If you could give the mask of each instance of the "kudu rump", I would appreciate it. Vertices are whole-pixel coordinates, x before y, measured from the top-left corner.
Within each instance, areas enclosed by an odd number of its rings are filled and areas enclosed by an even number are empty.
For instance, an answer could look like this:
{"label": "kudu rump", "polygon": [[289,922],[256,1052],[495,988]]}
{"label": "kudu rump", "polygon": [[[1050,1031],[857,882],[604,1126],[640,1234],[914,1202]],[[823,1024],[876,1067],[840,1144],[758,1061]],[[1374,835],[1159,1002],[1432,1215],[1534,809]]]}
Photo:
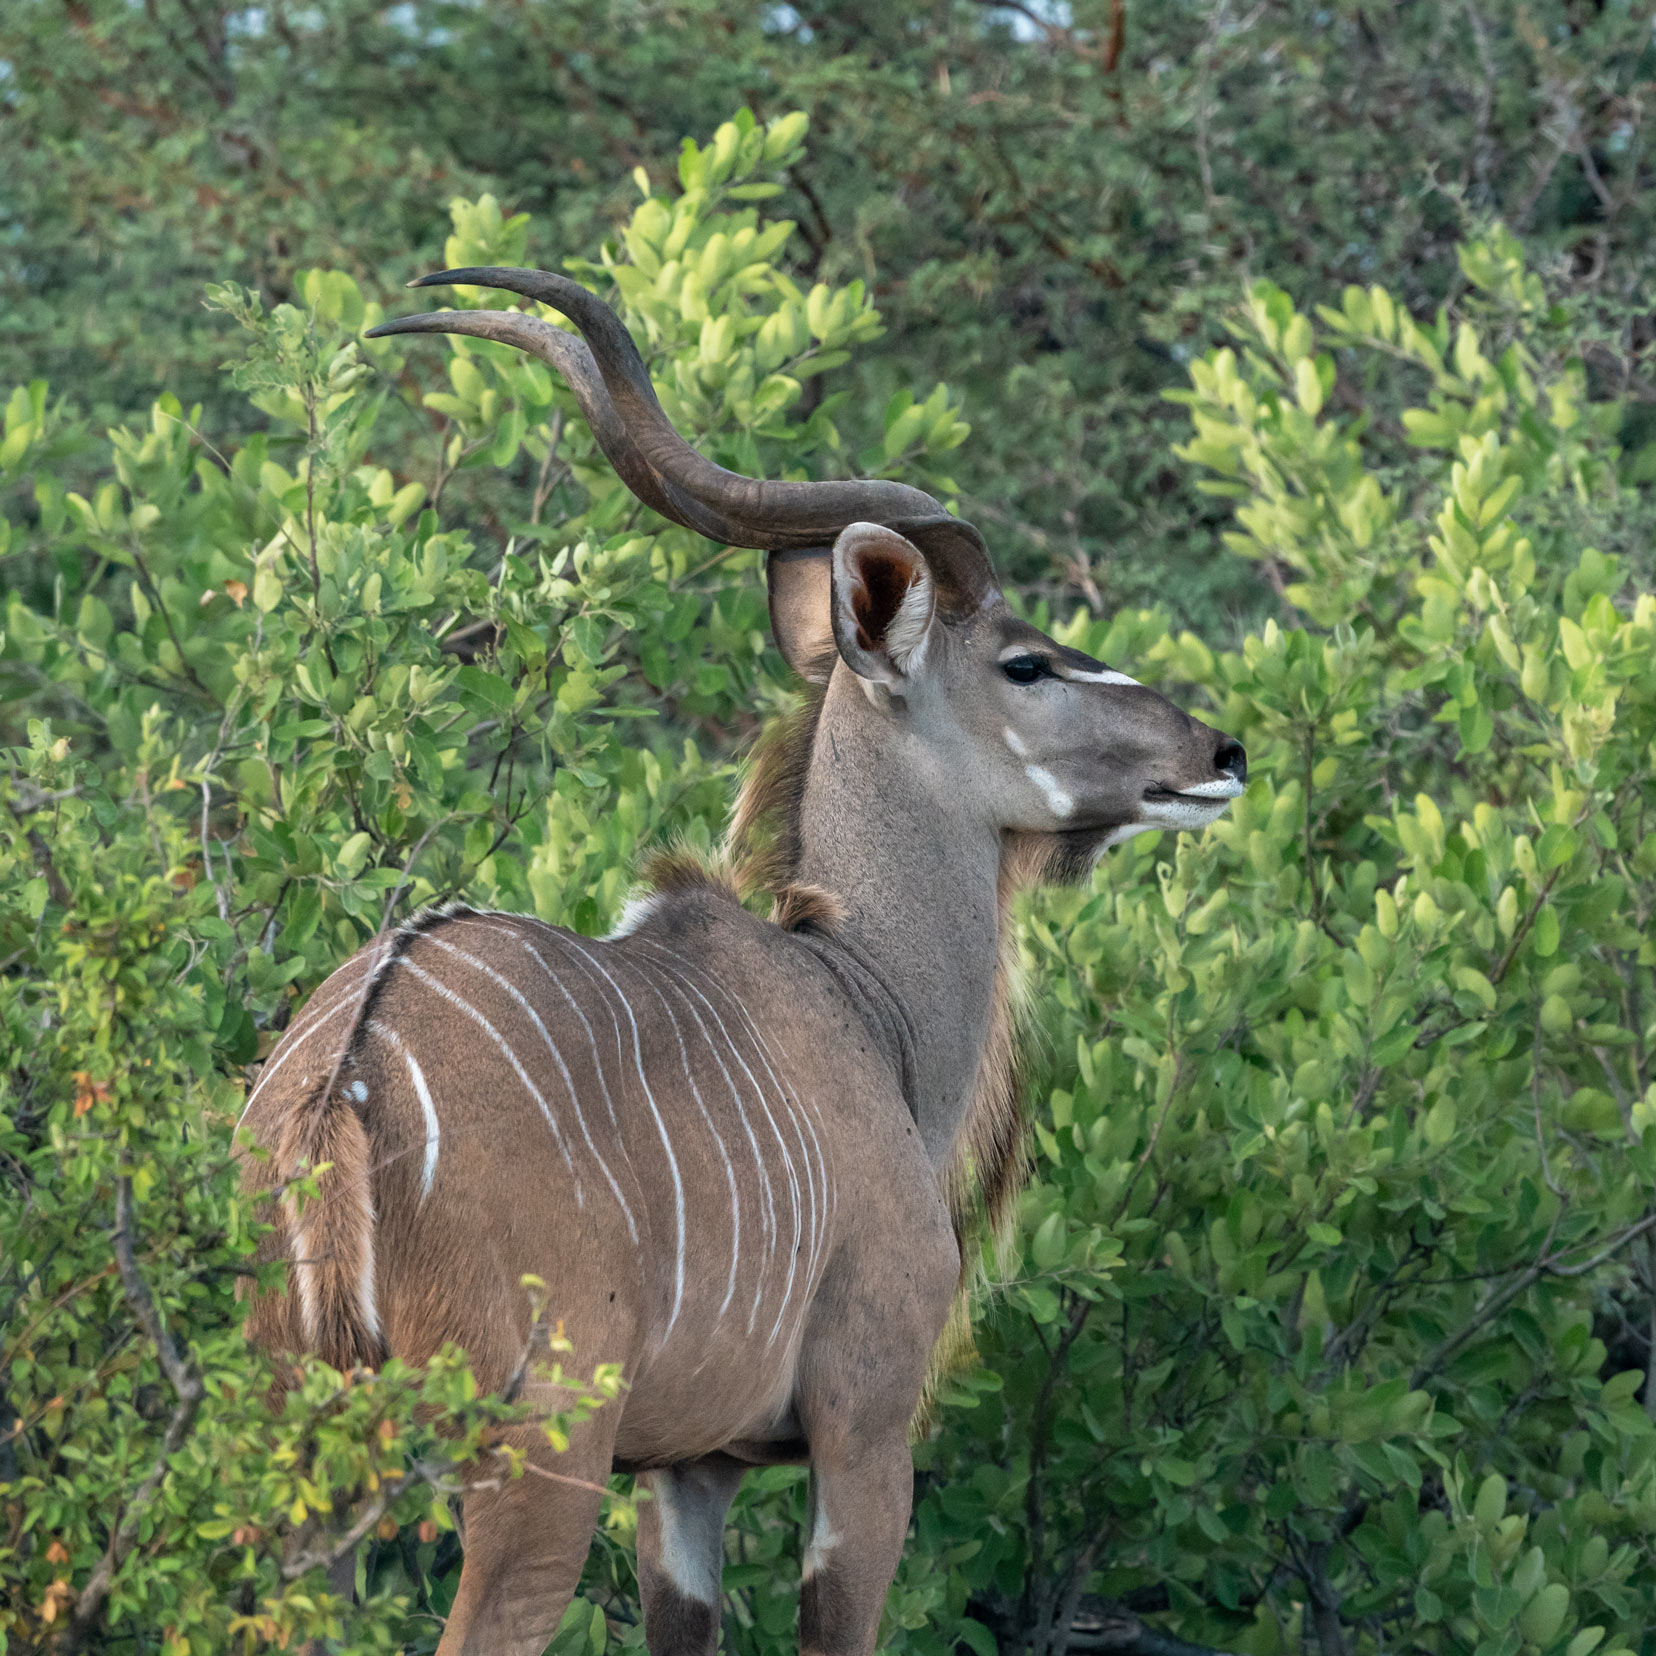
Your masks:
{"label": "kudu rump", "polygon": [[814,690],[807,709],[763,748],[733,819],[733,846],[754,845],[767,819],[773,919],[751,915],[717,874],[674,863],[614,936],[597,942],[523,915],[431,912],[362,951],[325,982],[270,1058],[244,1120],[271,1156],[248,1164],[260,1189],[325,1161],[319,1196],[299,1209],[284,1197],[270,1246],[290,1260],[291,1292],[261,1299],[254,1330],[272,1349],[316,1351],[335,1366],[426,1359],[448,1340],[467,1350],[481,1385],[556,1405],[526,1362],[532,1312],[523,1276],[537,1275],[582,1364],[621,1363],[628,1385],[555,1456],[533,1424],[512,1429],[538,1476],[480,1482],[464,1496],[464,1567],[439,1651],[539,1656],[575,1589],[611,1467],[636,1470],[654,1498],[641,1506],[637,1561],[650,1651],[687,1656],[716,1648],[725,1515],[746,1467],[808,1459],[812,1481],[801,1612],[802,1648],[837,1655],[871,1651],[910,1515],[909,1428],[961,1275],[956,1226],[971,1201],[1003,1209],[1020,1179],[1006,939],[1010,898],[1020,883],[1081,876],[1107,847],[1148,828],[1200,829],[1243,789],[1244,750],[1131,679],[1013,617],[977,532],[918,490],[889,481],[761,482],[726,472],[691,449],[669,424],[623,323],[589,291],[554,274],[486,267],[443,272],[426,283],[494,286],[555,306],[586,339],[515,311],[410,316],[374,333],[449,332],[516,344],[561,372],[609,459],[637,496],[665,517],[725,544],[767,550],[771,617],[779,649]]}

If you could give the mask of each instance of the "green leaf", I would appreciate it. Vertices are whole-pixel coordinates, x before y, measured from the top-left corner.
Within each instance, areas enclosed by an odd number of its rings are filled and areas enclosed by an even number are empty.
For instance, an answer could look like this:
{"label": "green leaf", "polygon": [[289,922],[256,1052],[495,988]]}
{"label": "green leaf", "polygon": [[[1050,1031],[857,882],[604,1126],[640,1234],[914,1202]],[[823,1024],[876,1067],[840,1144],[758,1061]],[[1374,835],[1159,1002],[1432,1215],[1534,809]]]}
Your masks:
{"label": "green leaf", "polygon": [[1063,1213],[1054,1212],[1048,1215],[1036,1231],[1031,1244],[1032,1259],[1040,1270],[1051,1270],[1061,1261],[1066,1250],[1067,1234]]}

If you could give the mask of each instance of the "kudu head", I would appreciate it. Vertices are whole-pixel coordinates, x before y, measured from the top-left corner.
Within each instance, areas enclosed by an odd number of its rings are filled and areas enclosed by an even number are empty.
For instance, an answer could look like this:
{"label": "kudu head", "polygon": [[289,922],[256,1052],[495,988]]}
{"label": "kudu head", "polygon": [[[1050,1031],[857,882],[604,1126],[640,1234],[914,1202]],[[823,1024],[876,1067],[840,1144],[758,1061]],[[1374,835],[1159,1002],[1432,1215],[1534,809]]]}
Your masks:
{"label": "kudu head", "polygon": [[980,535],[922,491],[891,481],[759,481],[726,471],[690,448],[667,420],[629,333],[612,310],[578,283],[557,274],[497,267],[441,271],[413,285],[486,285],[546,303],[574,321],[585,340],[522,312],[432,312],[382,324],[370,336],[442,331],[512,344],[546,361],[565,378],[604,453],[635,495],[663,516],[724,544],[765,550],[773,631],[783,655],[804,678],[820,684],[848,672],[877,710],[904,728],[915,765],[933,769],[942,796],[1007,836],[1036,836],[1051,842],[1048,876],[1081,871],[1106,847],[1148,828],[1196,829],[1216,819],[1243,788],[1247,765],[1241,744],[1186,715],[1156,692],[1016,618],[1003,596]]}

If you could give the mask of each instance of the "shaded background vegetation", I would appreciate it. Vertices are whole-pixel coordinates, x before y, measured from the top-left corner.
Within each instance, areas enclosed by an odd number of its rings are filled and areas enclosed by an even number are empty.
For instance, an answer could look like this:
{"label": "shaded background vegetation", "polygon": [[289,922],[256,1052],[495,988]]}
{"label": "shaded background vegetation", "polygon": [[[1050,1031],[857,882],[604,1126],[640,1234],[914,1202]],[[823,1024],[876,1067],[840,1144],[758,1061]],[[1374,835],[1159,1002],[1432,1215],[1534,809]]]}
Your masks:
{"label": "shaded background vegetation", "polygon": [[[745,470],[904,474],[959,499],[1028,609],[1246,739],[1257,779],[1226,825],[1199,841],[1147,837],[1022,916],[1022,951],[1039,984],[1033,1181],[977,1343],[917,1452],[917,1521],[885,1633],[902,1650],[1435,1652],[1585,1656],[1656,1648],[1653,906],[1656,898],[1649,105],[1656,68],[1649,11],[1631,5],[1351,3],[793,5],[21,3],[0,15],[0,371],[5,414],[0,854],[0,1170],[0,1651],[79,1641],[107,1651],[258,1649],[328,1628],[350,1649],[430,1649],[458,1561],[442,1500],[454,1467],[414,1417],[423,1398],[473,1441],[491,1417],[456,1367],[349,1384],[314,1367],[272,1431],[229,1291],[250,1241],[224,1154],[240,1095],[300,996],[388,918],[456,893],[602,932],[652,839],[719,832],[737,752],[791,689],[765,639],[756,562],[638,517],[550,379],[498,349],[353,345],[411,275],[449,263],[566,263],[622,304],[676,418],[714,455]],[[726,1641],[753,1656],[791,1643],[801,1480],[788,1468],[751,1479],[731,1540]],[[624,1501],[615,1506],[557,1648],[567,1656],[638,1643]],[[376,1489],[353,1613],[327,1599],[317,1573]],[[695,291],[657,275],[674,224],[711,263]]]}
{"label": "shaded background vegetation", "polygon": [[203,0],[119,4],[20,0],[0,23],[0,138],[8,159],[0,195],[0,383],[42,376],[100,423],[143,409],[161,384],[235,428],[247,418],[216,374],[224,330],[199,308],[202,284],[231,278],[280,302],[309,266],[347,269],[376,299],[438,262],[450,195],[488,192],[537,223],[532,257],[546,264],[595,246],[627,205],[633,166],[664,182],[684,134],[709,132],[735,108],[809,111],[814,139],[779,204],[800,226],[790,265],[801,278],[868,281],[889,329],[881,348],[821,384],[846,391],[864,427],[896,386],[948,378],[976,411],[962,482],[1006,566],[1024,580],[1114,606],[1155,595],[1206,629],[1262,608],[1254,578],[1214,554],[1217,525],[1167,455],[1176,418],[1161,401],[1251,276],[1294,277],[1307,302],[1383,279],[1413,308],[1434,306],[1455,287],[1454,243],[1488,215],[1503,219],[1561,282],[1635,308],[1651,245],[1648,90],[1656,62],[1648,8],[1625,0],[1442,4],[1416,0],[1159,0],[993,7],[974,0],[791,7],[768,0],[377,5],[355,0],[233,8]]}

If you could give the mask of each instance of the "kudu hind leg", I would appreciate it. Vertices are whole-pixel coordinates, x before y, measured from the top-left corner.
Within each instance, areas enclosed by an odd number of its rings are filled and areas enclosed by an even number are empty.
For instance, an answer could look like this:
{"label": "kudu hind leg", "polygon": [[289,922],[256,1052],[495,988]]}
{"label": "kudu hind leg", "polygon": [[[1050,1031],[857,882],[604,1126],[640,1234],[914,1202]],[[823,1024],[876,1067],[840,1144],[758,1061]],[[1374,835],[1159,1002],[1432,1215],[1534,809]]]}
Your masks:
{"label": "kudu hind leg", "polygon": [[606,1408],[576,1433],[570,1450],[560,1455],[551,1450],[539,1426],[513,1427],[502,1438],[525,1452],[526,1465],[515,1480],[501,1470],[498,1482],[475,1473],[464,1497],[464,1555],[460,1583],[436,1656],[543,1656],[579,1583],[600,1511],[615,1427]]}
{"label": "kudu hind leg", "polygon": [[646,1641],[651,1656],[712,1656],[718,1645],[726,1516],[746,1469],[738,1463],[717,1456],[641,1474],[639,1481],[653,1498],[640,1504],[637,1552]]}
{"label": "kudu hind leg", "polygon": [[874,1650],[886,1597],[898,1565],[907,1531],[912,1501],[913,1469],[906,1435],[884,1443],[845,1445],[846,1454],[812,1463],[811,1528],[802,1567],[800,1642],[803,1656],[866,1656]]}

